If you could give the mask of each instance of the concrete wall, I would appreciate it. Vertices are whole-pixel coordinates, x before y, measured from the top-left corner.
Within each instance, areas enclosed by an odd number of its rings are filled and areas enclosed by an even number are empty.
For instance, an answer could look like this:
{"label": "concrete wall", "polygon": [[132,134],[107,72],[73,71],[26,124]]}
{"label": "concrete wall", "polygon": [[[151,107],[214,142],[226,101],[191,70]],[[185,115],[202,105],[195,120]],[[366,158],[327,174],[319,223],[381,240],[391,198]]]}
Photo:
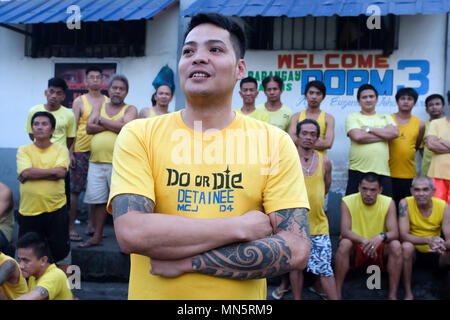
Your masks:
{"label": "concrete wall", "polygon": [[[127,76],[130,83],[130,89],[126,101],[139,109],[152,105],[150,100],[154,90],[151,83],[162,66],[168,64],[176,73],[178,25],[177,21],[180,7],[174,6],[155,19],[147,21],[146,42],[146,56],[137,58],[73,59],[49,58],[40,58],[36,59],[24,56],[25,46],[25,36],[16,32],[0,27],[0,89],[1,100],[0,105],[1,133],[0,138],[0,180],[12,188],[16,205],[19,197],[19,184],[17,179],[15,154],[19,145],[31,143],[25,131],[25,123],[28,111],[33,105],[45,102],[44,92],[48,79],[54,76],[54,62],[81,62],[85,63],[106,62],[118,62],[118,71]],[[169,108],[175,111],[175,101],[171,102]]]}

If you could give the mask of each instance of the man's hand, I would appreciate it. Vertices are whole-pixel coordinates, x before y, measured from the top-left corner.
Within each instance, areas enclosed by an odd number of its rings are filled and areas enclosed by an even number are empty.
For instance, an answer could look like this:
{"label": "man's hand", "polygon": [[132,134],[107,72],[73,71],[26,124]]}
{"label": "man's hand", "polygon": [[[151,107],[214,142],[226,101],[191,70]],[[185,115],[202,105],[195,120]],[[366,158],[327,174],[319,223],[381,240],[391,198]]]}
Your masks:
{"label": "man's hand", "polygon": [[373,259],[377,259],[377,254],[376,250],[378,247],[383,241],[383,237],[379,234],[378,234],[373,237],[369,239],[367,239],[362,243],[363,253]]}
{"label": "man's hand", "polygon": [[185,273],[189,272],[189,270],[192,270],[192,265],[191,258],[188,258],[176,260],[160,260],[151,258],[151,268],[150,273],[153,275],[160,276],[168,278],[174,278],[180,276]]}
{"label": "man's hand", "polygon": [[74,169],[76,166],[76,161],[75,156],[73,152],[70,152],[70,168]]}
{"label": "man's hand", "polygon": [[441,238],[436,236],[437,237],[430,237],[429,240],[429,244],[430,248],[429,252],[434,252],[440,254],[441,254],[445,253],[446,249],[445,244],[445,240]]}
{"label": "man's hand", "polygon": [[249,211],[240,217],[242,221],[242,229],[245,233],[243,240],[244,242],[252,241],[264,238],[271,235],[273,232],[273,228],[271,224],[269,216],[262,212],[257,210]]}
{"label": "man's hand", "polygon": [[26,169],[22,171],[18,177],[19,182],[22,183],[26,182],[28,178],[28,169]]}

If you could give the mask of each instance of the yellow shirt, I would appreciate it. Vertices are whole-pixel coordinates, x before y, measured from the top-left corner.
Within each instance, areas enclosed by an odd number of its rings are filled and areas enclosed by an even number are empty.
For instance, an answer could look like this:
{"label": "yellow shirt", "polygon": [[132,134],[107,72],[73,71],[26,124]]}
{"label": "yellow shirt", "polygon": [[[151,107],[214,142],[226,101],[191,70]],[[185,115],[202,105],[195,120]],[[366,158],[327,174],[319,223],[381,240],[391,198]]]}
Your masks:
{"label": "yellow shirt", "polygon": [[421,166],[421,175],[427,175],[431,161],[431,160],[433,153],[432,151],[428,149],[427,144],[427,137],[429,130],[429,126],[431,122],[432,121],[428,120],[425,123],[425,128],[424,137],[421,144],[420,148],[423,148],[423,154]]}
{"label": "yellow shirt", "polygon": [[18,283],[14,285],[7,281],[2,285],[0,285],[0,291],[1,291],[9,298],[7,299],[13,300],[27,293],[28,293],[28,288],[27,283],[25,279],[22,275],[22,273],[18,264],[13,258],[6,255],[1,252],[0,253],[0,266],[5,262],[9,260],[15,261],[14,262],[19,270],[20,275]]}
{"label": "yellow shirt", "polygon": [[379,193],[375,204],[370,206],[364,205],[360,192],[343,197],[342,200],[347,206],[351,215],[352,231],[362,237],[369,239],[378,234],[385,231],[385,219],[392,199]]}
{"label": "yellow shirt", "polygon": [[[351,141],[349,156],[349,169],[364,172],[373,172],[381,175],[390,176],[389,159],[389,146],[387,141],[367,144],[360,144],[352,140]],[[384,128],[386,125],[391,124],[395,126],[396,124],[392,117],[388,115],[377,113],[373,115],[364,115],[359,112],[348,114],[346,121],[346,129],[347,135],[350,130],[357,128],[360,129],[364,129],[368,127],[373,128]]]}
{"label": "yellow shirt", "polygon": [[67,138],[74,138],[76,135],[76,126],[74,113],[69,109],[63,106],[61,106],[58,110],[54,111],[50,111],[46,110],[44,105],[40,104],[33,107],[29,110],[26,126],[26,132],[32,134],[31,120],[33,115],[37,112],[42,111],[49,112],[55,117],[56,121],[56,126],[53,134],[51,140],[51,142],[67,147]]}
{"label": "yellow shirt", "polygon": [[237,113],[248,116],[261,121],[268,122],[269,122],[269,116],[267,113],[262,110],[256,109],[252,112],[248,114],[244,114],[241,109],[241,108],[235,110],[236,112]]}
{"label": "yellow shirt", "polygon": [[[117,133],[107,130],[94,134],[91,143],[91,153],[89,161],[99,163],[112,163],[112,160],[115,142],[117,137]],[[129,105],[123,106],[119,113],[112,117],[109,117],[106,112],[106,102],[104,102],[101,108],[100,116],[106,119],[113,120],[118,120],[124,117],[125,112]]]}
{"label": "yellow shirt", "polygon": [[54,264],[51,264],[47,269],[43,275],[37,280],[34,276],[30,276],[28,286],[30,291],[39,286],[45,288],[48,292],[49,296],[48,300],[72,300],[73,298],[72,293],[69,286],[68,279],[65,273]]}
{"label": "yellow shirt", "polygon": [[[183,122],[180,111],[150,119],[139,119],[129,123],[121,131],[117,140],[114,156],[111,189],[107,210],[111,213],[111,199],[117,195],[127,193],[138,194],[153,200],[155,204],[154,212],[194,218],[214,218],[239,216],[251,210],[260,210],[268,214],[281,209],[302,207],[309,208],[303,176],[296,148],[288,135],[280,130],[266,123],[236,113],[235,119],[224,130],[208,133],[194,132]],[[266,299],[266,279],[237,280],[215,277],[198,273],[189,273],[173,279],[150,275],[150,258],[134,253],[131,257],[131,267],[128,299]],[[154,141],[164,141],[164,143],[151,143]]]}
{"label": "yellow shirt", "polygon": [[264,111],[268,116],[269,118],[268,123],[269,123],[283,130],[283,131],[287,131],[289,126],[291,117],[293,113],[291,109],[287,106],[283,104],[281,108],[276,111],[272,112],[273,111],[268,111],[265,107],[265,103],[258,105],[257,104],[256,109]]}
{"label": "yellow shirt", "polygon": [[[78,126],[76,134],[76,139],[74,148],[74,152],[86,152],[90,151],[91,140],[93,136],[86,133],[86,127],[87,121],[92,110],[92,106],[89,102],[86,95],[82,95],[81,97],[83,104],[83,114],[79,119]],[[107,103],[110,99],[106,96],[104,96],[104,102]]]}
{"label": "yellow shirt", "polygon": [[[450,180],[450,153],[442,154],[437,154],[433,153],[433,154],[428,174],[429,177]],[[450,121],[449,123],[445,117],[443,118],[437,119],[431,122],[429,131],[428,136],[436,136],[437,138],[450,141]]]}
{"label": "yellow shirt", "polygon": [[308,199],[311,209],[309,213],[310,231],[311,235],[329,235],[329,228],[328,219],[323,209],[324,205],[325,193],[325,184],[323,172],[323,155],[317,152],[315,156],[318,156],[318,166],[315,172],[310,176],[304,175],[305,183],[308,195]]}
{"label": "yellow shirt", "polygon": [[[318,122],[320,129],[320,137],[323,138],[325,137],[326,129],[325,115],[325,111],[322,110],[319,115],[316,121]],[[298,123],[306,119],[306,110],[303,110],[300,114],[299,116]],[[327,150],[326,149],[324,150],[315,150],[318,152],[322,154],[322,155],[326,155],[327,154]]]}
{"label": "yellow shirt", "polygon": [[391,177],[406,179],[413,179],[416,175],[416,167],[415,163],[416,145],[417,139],[419,135],[420,123],[420,119],[414,116],[412,116],[407,124],[403,125],[399,125],[397,120],[395,114],[391,114],[399,129],[399,137],[389,141],[389,162]]}
{"label": "yellow shirt", "polygon": [[[25,216],[34,216],[46,212],[52,212],[57,210],[66,204],[65,185],[64,179],[54,180],[43,180],[30,180],[20,183],[20,201],[19,212]],[[70,162],[68,149],[57,144],[53,144],[49,147],[45,149],[41,149],[32,144],[20,146],[17,152],[17,171],[19,175],[24,170],[30,168],[48,169],[60,167],[68,168]]]}
{"label": "yellow shirt", "polygon": [[[413,196],[410,196],[405,199],[407,199],[410,223],[410,234],[415,236],[424,237],[433,237],[435,236],[440,237],[441,233],[441,227],[443,216],[444,211],[446,203],[445,201],[437,198],[432,197],[432,212],[428,218],[423,217],[418,208],[415,200]],[[421,252],[428,252],[430,248],[429,245],[416,245],[415,248]]]}

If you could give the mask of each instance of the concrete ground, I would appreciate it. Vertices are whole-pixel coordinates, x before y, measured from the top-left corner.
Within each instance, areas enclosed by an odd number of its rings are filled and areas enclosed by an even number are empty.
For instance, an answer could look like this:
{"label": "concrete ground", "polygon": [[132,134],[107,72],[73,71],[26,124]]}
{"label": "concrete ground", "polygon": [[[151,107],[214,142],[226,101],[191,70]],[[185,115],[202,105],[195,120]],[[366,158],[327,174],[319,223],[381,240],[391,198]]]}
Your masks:
{"label": "concrete ground", "polygon": [[[78,248],[78,242],[72,242],[72,264],[80,266],[81,275],[81,289],[73,289],[74,294],[81,300],[127,300],[129,268],[129,256],[121,253],[114,234],[114,230],[110,219],[104,230],[105,237],[102,246],[87,248]],[[413,292],[417,300],[450,300],[450,271],[444,276],[433,275],[431,271],[418,269],[413,273]],[[368,274],[365,270],[360,269],[349,272],[343,290],[343,299],[356,300],[383,300],[387,298],[388,280],[387,274],[382,273],[380,289],[368,289],[367,283],[372,273]],[[305,278],[305,283],[302,298],[306,300],[321,300],[321,298],[307,289],[315,280],[308,273]],[[267,299],[272,300],[272,291],[279,285],[280,277],[268,279]],[[77,232],[86,240],[90,237],[84,235],[85,224],[76,225]],[[335,253],[338,239],[335,235],[332,239],[333,248]],[[404,292],[401,283],[398,298],[403,299]],[[292,300],[292,292],[288,292],[284,297],[284,300]]]}

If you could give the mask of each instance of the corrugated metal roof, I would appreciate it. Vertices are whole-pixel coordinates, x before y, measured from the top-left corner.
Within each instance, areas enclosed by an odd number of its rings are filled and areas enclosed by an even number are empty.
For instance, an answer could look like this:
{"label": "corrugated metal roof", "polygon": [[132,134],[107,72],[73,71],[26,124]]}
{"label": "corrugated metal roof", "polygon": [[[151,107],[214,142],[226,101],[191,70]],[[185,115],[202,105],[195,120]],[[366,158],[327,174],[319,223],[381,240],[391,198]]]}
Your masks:
{"label": "corrugated metal roof", "polygon": [[73,10],[67,13],[67,8],[73,5],[79,6],[81,15],[81,21],[96,21],[100,20],[107,21],[148,19],[153,18],[159,14],[165,9],[178,2],[178,0],[0,0],[0,23],[22,23],[26,24],[64,22],[73,14]]}
{"label": "corrugated metal roof", "polygon": [[392,14],[399,15],[432,14],[438,14],[450,12],[450,0],[197,0],[187,9],[182,12],[180,16],[192,16],[200,12],[214,12],[223,14],[229,16],[276,16],[299,17],[310,15],[313,16],[329,16],[333,15],[346,16],[357,16],[361,14],[371,15],[372,11],[367,14],[367,8],[371,5],[377,5],[380,9],[382,15]]}

